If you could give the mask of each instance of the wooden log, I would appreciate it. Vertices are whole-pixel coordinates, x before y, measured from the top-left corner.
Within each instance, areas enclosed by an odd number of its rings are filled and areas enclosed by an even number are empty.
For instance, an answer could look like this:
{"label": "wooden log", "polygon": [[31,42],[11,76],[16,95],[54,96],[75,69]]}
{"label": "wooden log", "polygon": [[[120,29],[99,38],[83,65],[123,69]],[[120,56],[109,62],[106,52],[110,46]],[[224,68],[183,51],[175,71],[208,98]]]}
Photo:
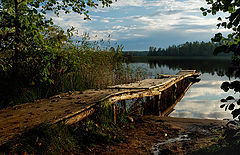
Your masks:
{"label": "wooden log", "polygon": [[162,112],[160,116],[167,116],[172,112],[168,112],[172,110],[173,112],[175,105],[176,107],[176,105],[184,96],[187,91],[193,83],[191,81],[190,83],[187,88],[186,88],[178,99],[177,98],[174,104],[173,104],[164,111]]}
{"label": "wooden log", "polygon": [[114,124],[117,124],[117,116],[115,104],[112,104],[113,110],[113,114]]}
{"label": "wooden log", "polygon": [[144,104],[143,102],[144,114],[148,114],[152,111],[151,106],[151,101],[150,96],[148,96],[146,97],[146,101]]}
{"label": "wooden log", "polygon": [[67,124],[73,124],[80,121],[88,116],[92,114],[96,111],[96,109],[92,107],[92,108],[86,110],[81,112],[81,113],[78,114],[74,116],[70,117],[66,119],[65,119],[64,123]]}
{"label": "wooden log", "polygon": [[157,74],[158,78],[157,76],[157,80],[159,78],[165,78],[174,77],[178,77],[180,75],[169,75],[161,74]]}
{"label": "wooden log", "polygon": [[154,102],[153,106],[154,104],[153,109],[154,115],[160,116],[159,115],[159,103],[160,99],[159,101],[160,96],[159,95],[155,95],[154,98]]}
{"label": "wooden log", "polygon": [[87,106],[85,106],[85,108],[80,109],[80,110],[73,113],[71,113],[62,117],[59,119],[53,121],[53,124],[60,122],[64,122],[66,124],[72,124],[82,120],[83,119],[90,115],[94,113],[96,109],[96,103],[92,103]]}
{"label": "wooden log", "polygon": [[121,100],[121,103],[122,113],[126,113],[126,100]]}

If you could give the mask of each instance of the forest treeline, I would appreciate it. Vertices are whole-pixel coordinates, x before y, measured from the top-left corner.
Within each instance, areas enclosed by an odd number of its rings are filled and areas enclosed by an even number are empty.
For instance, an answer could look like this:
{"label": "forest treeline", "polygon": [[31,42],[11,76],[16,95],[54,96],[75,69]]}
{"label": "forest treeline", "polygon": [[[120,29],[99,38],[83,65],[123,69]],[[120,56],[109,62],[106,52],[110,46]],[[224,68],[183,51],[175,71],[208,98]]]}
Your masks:
{"label": "forest treeline", "polygon": [[[151,46],[150,46],[148,51],[139,51],[125,52],[126,55],[133,56],[213,56],[214,54],[213,52],[215,48],[219,46],[220,45],[212,42],[200,42],[196,41],[194,42],[187,42],[183,44],[177,45],[172,45],[165,49],[160,47],[159,48]],[[217,55],[219,56],[227,56],[230,54],[222,53],[220,54]]]}

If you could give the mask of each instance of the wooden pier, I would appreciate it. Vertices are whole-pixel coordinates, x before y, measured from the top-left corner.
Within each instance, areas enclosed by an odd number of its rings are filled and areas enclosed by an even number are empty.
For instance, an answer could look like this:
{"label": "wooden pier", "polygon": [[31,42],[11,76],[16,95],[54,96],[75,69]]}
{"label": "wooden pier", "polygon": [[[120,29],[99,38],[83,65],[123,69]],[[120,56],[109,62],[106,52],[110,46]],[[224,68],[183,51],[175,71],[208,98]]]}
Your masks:
{"label": "wooden pier", "polygon": [[[155,115],[163,116],[168,115],[176,104],[184,95],[187,90],[194,82],[190,81],[200,75],[194,70],[183,70],[175,75],[159,75],[159,78],[153,79],[147,79],[133,83],[111,86],[102,90],[88,90],[83,92],[77,91],[64,93],[54,96],[49,99],[38,100],[33,103],[28,103],[0,110],[0,144],[11,138],[16,134],[20,134],[24,130],[32,127],[44,122],[56,123],[61,122],[68,124],[72,124],[81,120],[94,113],[100,103],[107,102],[108,104],[112,104],[114,111],[114,118],[117,114],[117,110],[116,103],[121,103],[125,112],[126,109],[126,100],[139,99],[145,98],[146,102],[143,106],[146,110],[146,113],[151,113]],[[116,117],[114,121],[116,124]]]}

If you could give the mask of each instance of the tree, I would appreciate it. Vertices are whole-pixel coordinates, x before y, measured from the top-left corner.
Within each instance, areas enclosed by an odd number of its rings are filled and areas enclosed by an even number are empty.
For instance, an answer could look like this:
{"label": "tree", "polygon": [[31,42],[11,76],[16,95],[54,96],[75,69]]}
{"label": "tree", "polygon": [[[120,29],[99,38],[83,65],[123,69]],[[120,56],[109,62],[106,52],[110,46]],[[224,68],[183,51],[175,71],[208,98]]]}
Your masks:
{"label": "tree", "polygon": [[[85,1],[81,0],[21,0],[1,0],[0,7],[0,51],[2,56],[1,61],[6,63],[1,64],[3,70],[10,66],[15,75],[19,72],[19,68],[23,67],[21,64],[26,61],[29,56],[33,56],[38,54],[42,55],[43,59],[48,59],[46,55],[52,55],[54,58],[53,52],[60,47],[62,43],[66,43],[67,39],[71,37],[71,31],[67,30],[68,34],[65,34],[63,30],[59,31],[58,37],[63,37],[62,39],[54,40],[55,41],[48,39],[51,33],[47,33],[56,30],[51,18],[50,19],[46,18],[46,13],[50,11],[54,12],[58,17],[61,10],[67,13],[74,12],[85,15],[84,19],[90,19],[88,13],[88,9],[92,7],[96,9],[101,2],[102,7],[108,7],[112,2],[112,0],[96,0],[98,1],[89,0]],[[45,74],[44,79],[48,79],[49,72]]]}
{"label": "tree", "polygon": [[[167,48],[166,49],[158,48],[158,50],[156,50],[156,47],[154,47],[150,46],[147,56],[212,56],[214,49],[217,45],[212,42],[200,42],[197,41],[193,42],[187,42],[183,44],[177,46],[175,45],[170,46]],[[225,56],[227,56],[226,53]]]}
{"label": "tree", "polygon": [[65,31],[60,27],[55,25],[54,24],[51,18],[47,18],[46,13],[52,12],[59,17],[61,10],[65,13],[73,12],[84,15],[84,19],[90,19],[88,10],[91,8],[97,8],[101,4],[102,7],[109,7],[113,0],[0,0],[0,83],[1,87],[0,92],[0,97],[5,96],[8,98],[5,94],[9,94],[15,91],[19,95],[22,90],[26,90],[34,85],[36,88],[45,87],[47,88],[41,90],[46,94],[49,92],[45,90],[51,86],[56,88],[56,79],[64,73],[69,73],[76,69],[81,62],[81,60],[78,56],[79,49],[71,40],[73,33],[73,27]]}
{"label": "tree", "polygon": [[88,7],[92,7],[96,8],[99,4],[96,2],[102,2],[102,7],[109,6],[112,2],[112,0],[97,0],[97,1],[89,0],[85,1],[81,0],[64,0],[60,1],[56,0],[1,0],[0,9],[0,40],[1,42],[0,51],[9,51],[13,52],[14,58],[16,62],[21,54],[20,52],[26,48],[33,45],[32,42],[42,44],[44,41],[42,32],[46,31],[46,29],[53,25],[51,18],[47,19],[45,16],[48,11],[53,11],[57,16],[59,13],[62,9],[66,13],[75,12],[79,14],[84,14],[86,19],[90,19],[88,13]]}
{"label": "tree", "polygon": [[147,56],[156,56],[157,52],[156,47],[151,46],[150,45],[149,50],[147,54]]}
{"label": "tree", "polygon": [[[208,5],[210,5],[210,8],[201,8],[202,11],[204,16],[211,13],[212,15],[216,15],[218,11],[219,12],[227,13],[230,15],[223,19],[222,17],[218,17],[219,22],[217,25],[218,28],[221,27],[232,30],[232,33],[228,34],[228,36],[224,37],[221,33],[217,33],[212,39],[212,41],[221,43],[219,47],[215,48],[214,53],[216,55],[223,52],[227,53],[231,52],[233,56],[232,57],[232,64],[233,66],[229,68],[228,74],[234,74],[236,78],[237,77],[240,77],[240,6],[240,1],[238,0],[206,0]],[[237,116],[240,121],[240,109],[239,107],[240,103],[240,99],[236,99],[231,96],[229,96],[225,99],[220,100],[225,103],[220,106],[220,107],[225,109],[226,110],[228,109],[232,111],[233,118],[237,118]],[[229,91],[227,90],[232,89],[236,92],[240,93],[240,81],[235,80],[237,81],[230,82],[226,82],[222,83],[221,88],[225,91]],[[230,102],[230,103],[227,101],[236,101],[234,102]]]}

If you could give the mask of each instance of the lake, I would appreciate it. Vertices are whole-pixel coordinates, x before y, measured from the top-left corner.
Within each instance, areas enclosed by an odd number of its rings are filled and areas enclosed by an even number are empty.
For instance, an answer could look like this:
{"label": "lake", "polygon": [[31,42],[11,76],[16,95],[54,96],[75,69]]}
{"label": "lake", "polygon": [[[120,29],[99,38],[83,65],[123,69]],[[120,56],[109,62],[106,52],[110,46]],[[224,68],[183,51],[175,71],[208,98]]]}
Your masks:
{"label": "lake", "polygon": [[[235,97],[240,95],[234,94],[234,91],[224,92],[220,87],[222,82],[229,81],[229,77],[226,74],[229,66],[231,62],[229,59],[219,58],[210,59],[202,58],[187,59],[179,58],[160,58],[162,59],[154,58],[136,58],[131,61],[130,66],[133,67],[141,67],[147,69],[149,79],[155,77],[158,73],[163,74],[175,74],[181,70],[197,70],[198,73],[202,73],[200,77],[201,81],[192,85],[180,102],[175,106],[174,111],[169,115],[173,117],[196,118],[221,119],[232,119],[231,113],[229,110],[225,111],[224,109],[220,108],[221,103],[220,100],[227,97],[229,94]],[[231,77],[230,80],[231,81],[235,80],[235,78]]]}

